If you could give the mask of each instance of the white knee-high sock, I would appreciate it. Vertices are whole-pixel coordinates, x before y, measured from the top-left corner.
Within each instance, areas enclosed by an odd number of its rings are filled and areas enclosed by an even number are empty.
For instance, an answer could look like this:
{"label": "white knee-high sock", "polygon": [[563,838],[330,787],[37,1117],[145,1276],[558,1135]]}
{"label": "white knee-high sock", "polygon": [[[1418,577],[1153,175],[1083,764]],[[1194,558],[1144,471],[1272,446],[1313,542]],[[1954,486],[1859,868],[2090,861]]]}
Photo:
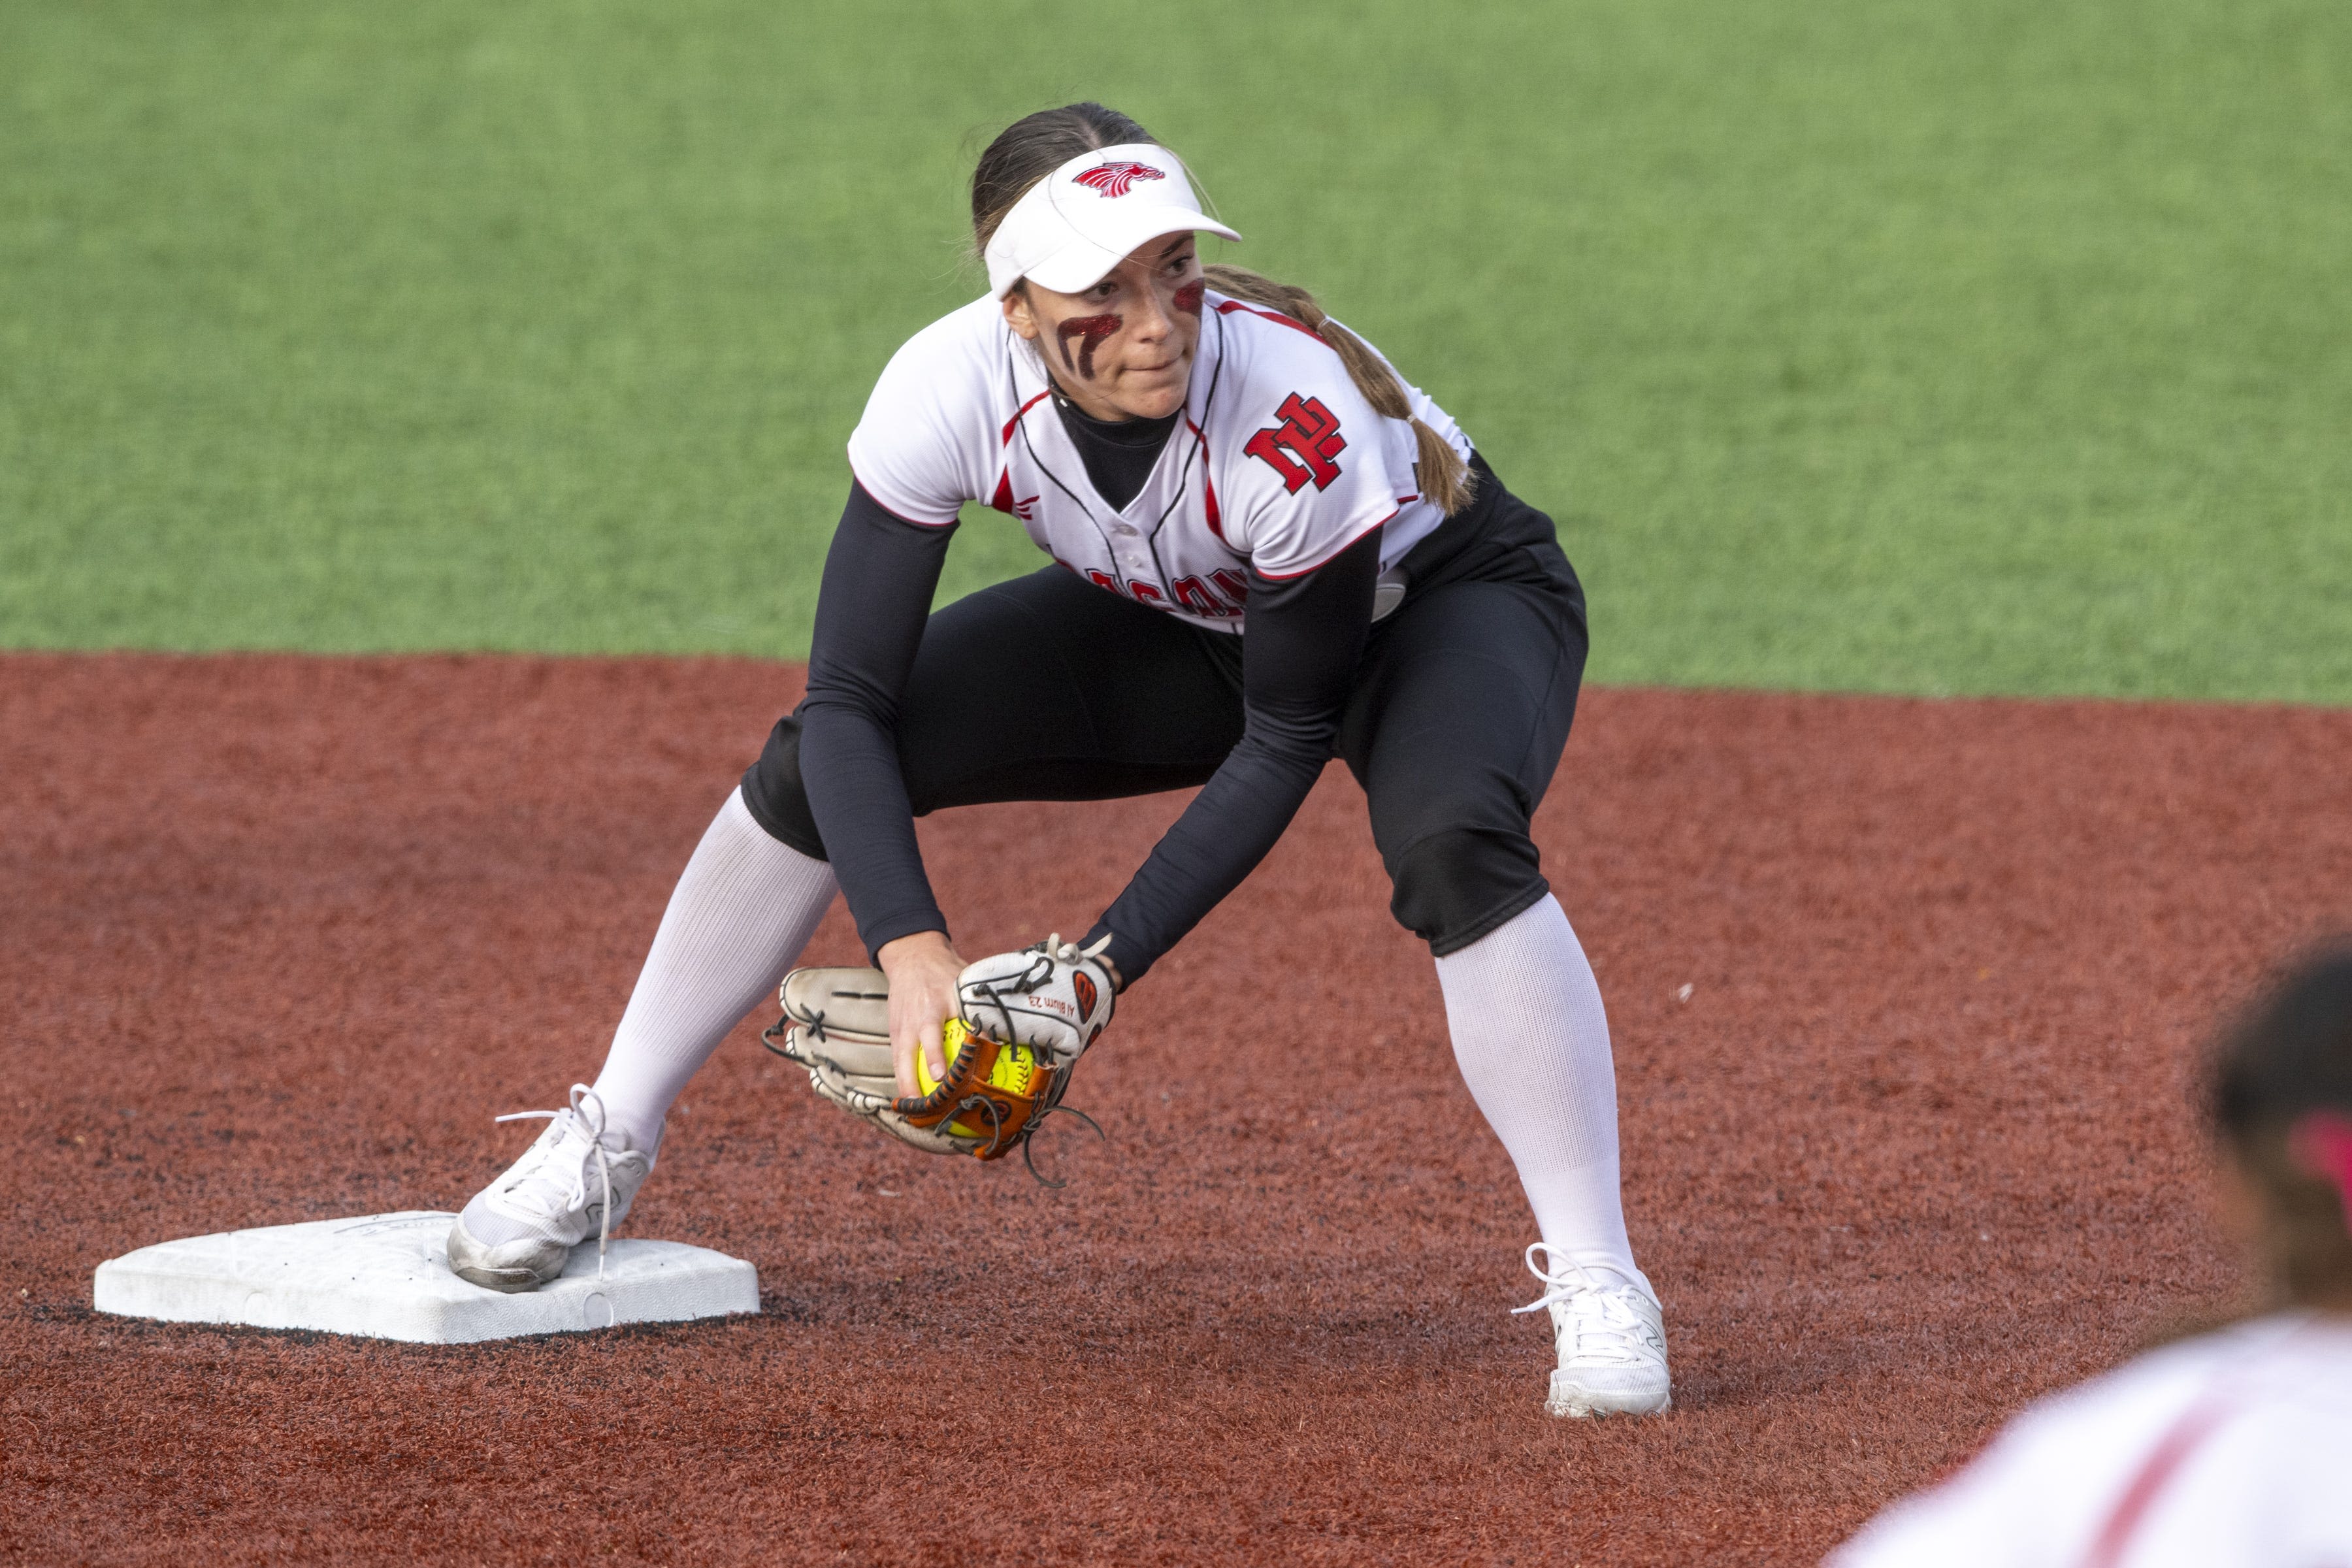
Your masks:
{"label": "white knee-high sock", "polygon": [[686,866],[664,916],[594,1088],[611,1125],[622,1131],[634,1148],[654,1151],[668,1108],[690,1078],[745,1015],[764,999],[769,1002],[833,900],[837,887],[829,863],[807,857],[772,837],[758,825],[737,792],[731,792]]}
{"label": "white knee-high sock", "polygon": [[1482,939],[1435,961],[1457,1064],[1477,1104],[1513,1160],[1548,1248],[1581,1264],[1606,1266],[1648,1286],[1633,1264],[1622,1212],[1614,1074],[1605,1010],[1588,960],[1557,899],[1548,895]]}

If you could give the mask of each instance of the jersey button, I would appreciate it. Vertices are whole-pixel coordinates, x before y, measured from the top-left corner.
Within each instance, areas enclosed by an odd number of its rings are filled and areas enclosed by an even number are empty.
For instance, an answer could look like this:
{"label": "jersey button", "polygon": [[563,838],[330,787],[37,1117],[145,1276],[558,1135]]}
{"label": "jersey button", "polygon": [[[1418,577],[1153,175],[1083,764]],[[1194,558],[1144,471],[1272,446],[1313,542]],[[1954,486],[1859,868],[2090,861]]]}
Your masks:
{"label": "jersey button", "polygon": [[1138,537],[1138,531],[1132,526],[1122,522],[1115,525],[1113,531],[1119,536],[1130,538]]}

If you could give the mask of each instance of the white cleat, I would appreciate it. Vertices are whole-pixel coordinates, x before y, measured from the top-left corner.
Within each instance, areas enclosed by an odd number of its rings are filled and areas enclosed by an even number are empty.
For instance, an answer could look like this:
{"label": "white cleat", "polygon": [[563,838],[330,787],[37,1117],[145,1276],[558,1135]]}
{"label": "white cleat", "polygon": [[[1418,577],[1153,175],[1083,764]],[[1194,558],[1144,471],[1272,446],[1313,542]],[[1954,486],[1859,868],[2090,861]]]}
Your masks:
{"label": "white cleat", "polygon": [[[1661,1310],[1645,1283],[1606,1265],[1583,1265],[1556,1257],[1539,1241],[1527,1248],[1527,1268],[1546,1286],[1542,1296],[1514,1312],[1549,1309],[1559,1364],[1551,1373],[1546,1412],[1553,1416],[1571,1418],[1663,1413],[1671,1407],[1670,1381]],[[1544,1252],[1549,1268],[1538,1266],[1537,1252]]]}
{"label": "white cleat", "polygon": [[476,1285],[509,1293],[535,1289],[561,1276],[572,1248],[593,1232],[598,1237],[600,1278],[608,1236],[625,1216],[653,1163],[653,1154],[628,1148],[619,1133],[606,1131],[603,1103],[586,1085],[573,1085],[567,1110],[522,1112],[496,1118],[499,1121],[548,1117],[551,1124],[517,1162],[467,1205],[448,1234],[447,1251],[452,1272]]}

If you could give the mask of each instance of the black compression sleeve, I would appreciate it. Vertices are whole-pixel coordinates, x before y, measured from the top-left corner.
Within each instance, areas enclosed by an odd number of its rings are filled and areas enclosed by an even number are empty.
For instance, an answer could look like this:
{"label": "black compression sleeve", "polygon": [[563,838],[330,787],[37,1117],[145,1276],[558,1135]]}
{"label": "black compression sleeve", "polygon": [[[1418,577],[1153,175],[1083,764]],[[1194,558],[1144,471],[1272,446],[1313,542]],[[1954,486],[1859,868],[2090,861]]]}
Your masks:
{"label": "black compression sleeve", "polygon": [[810,806],[842,890],[870,954],[898,936],[947,928],[923,868],[895,739],[899,708],[955,524],[928,527],[896,517],[855,482],[824,567],[803,705],[800,764]]}
{"label": "black compression sleeve", "polygon": [[1278,839],[1332,755],[1334,738],[1366,644],[1379,571],[1380,531],[1376,530],[1312,573],[1281,582],[1250,574],[1244,644],[1244,733],[1087,938],[1111,933],[1110,955],[1130,984],[1248,875]]}

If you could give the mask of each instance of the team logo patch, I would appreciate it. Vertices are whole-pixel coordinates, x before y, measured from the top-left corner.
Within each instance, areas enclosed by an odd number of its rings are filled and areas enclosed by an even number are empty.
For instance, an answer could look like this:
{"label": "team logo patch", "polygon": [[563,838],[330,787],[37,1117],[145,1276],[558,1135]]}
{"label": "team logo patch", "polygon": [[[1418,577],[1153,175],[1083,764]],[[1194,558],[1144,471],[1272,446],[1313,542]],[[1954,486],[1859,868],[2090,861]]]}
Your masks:
{"label": "team logo patch", "polygon": [[1097,987],[1089,976],[1081,972],[1073,976],[1074,990],[1079,1005],[1081,1017],[1090,1017],[1097,1000]]}
{"label": "team logo patch", "polygon": [[1096,190],[1106,198],[1115,198],[1127,195],[1137,182],[1163,180],[1166,176],[1163,172],[1141,163],[1122,162],[1105,164],[1080,173],[1074,177],[1076,183]]}
{"label": "team logo patch", "polygon": [[1246,454],[1267,462],[1281,477],[1286,490],[1294,493],[1310,480],[1320,491],[1339,477],[1340,470],[1335,459],[1348,445],[1339,433],[1339,419],[1318,399],[1291,393],[1276,411],[1280,424],[1256,432],[1244,447]]}

